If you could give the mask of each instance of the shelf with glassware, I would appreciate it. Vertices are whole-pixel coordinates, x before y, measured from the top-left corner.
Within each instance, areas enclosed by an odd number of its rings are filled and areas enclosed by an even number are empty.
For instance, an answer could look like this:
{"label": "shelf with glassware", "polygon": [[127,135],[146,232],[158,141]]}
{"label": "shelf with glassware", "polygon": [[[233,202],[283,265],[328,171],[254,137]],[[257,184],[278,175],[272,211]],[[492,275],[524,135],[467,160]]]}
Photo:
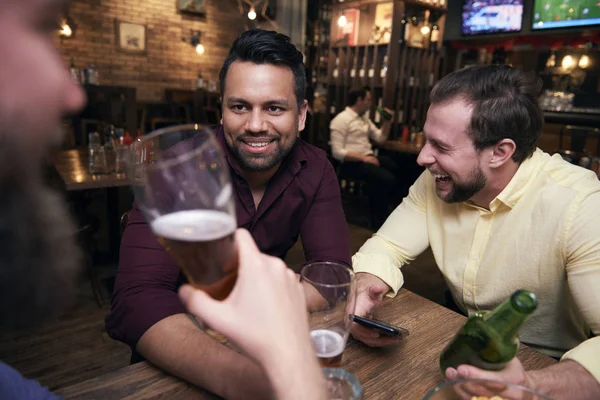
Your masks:
{"label": "shelf with glassware", "polygon": [[440,52],[445,18],[445,9],[432,3],[413,1],[399,1],[386,3],[358,2],[354,1],[333,7],[329,61],[328,104],[330,116],[334,116],[346,107],[346,95],[352,87],[368,86],[372,88],[374,103],[371,115],[374,121],[378,124],[380,116],[374,110],[379,105],[395,110],[394,123],[391,137],[400,137],[404,127],[414,124],[420,128],[426,111],[429,90],[439,78],[443,58]]}

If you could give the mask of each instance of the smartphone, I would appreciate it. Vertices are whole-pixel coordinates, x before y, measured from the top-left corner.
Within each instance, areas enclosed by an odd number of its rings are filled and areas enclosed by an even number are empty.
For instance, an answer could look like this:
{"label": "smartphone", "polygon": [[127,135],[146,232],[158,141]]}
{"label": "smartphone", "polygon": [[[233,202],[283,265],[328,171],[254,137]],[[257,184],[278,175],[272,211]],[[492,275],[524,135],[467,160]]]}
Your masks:
{"label": "smartphone", "polygon": [[403,338],[409,335],[409,331],[403,328],[390,325],[383,322],[354,315],[350,314],[351,320],[367,328],[375,330],[384,335],[389,336],[399,336]]}

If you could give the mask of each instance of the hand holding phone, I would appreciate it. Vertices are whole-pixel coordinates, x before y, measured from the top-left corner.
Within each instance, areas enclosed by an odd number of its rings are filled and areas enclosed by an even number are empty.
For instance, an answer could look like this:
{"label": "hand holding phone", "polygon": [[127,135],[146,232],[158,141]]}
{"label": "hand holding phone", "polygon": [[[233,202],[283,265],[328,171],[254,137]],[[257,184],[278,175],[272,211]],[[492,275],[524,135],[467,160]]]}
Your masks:
{"label": "hand holding phone", "polygon": [[409,335],[409,331],[403,328],[390,325],[383,322],[363,317],[360,317],[350,313],[350,319],[355,322],[367,328],[375,330],[381,334],[388,336],[398,336],[404,338]]}

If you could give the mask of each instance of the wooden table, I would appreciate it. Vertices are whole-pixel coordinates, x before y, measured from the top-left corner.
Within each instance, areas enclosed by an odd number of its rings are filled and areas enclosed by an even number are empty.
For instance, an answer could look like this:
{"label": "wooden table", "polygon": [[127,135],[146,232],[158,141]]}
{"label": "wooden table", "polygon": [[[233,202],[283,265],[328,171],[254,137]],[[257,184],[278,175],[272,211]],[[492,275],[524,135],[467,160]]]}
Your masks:
{"label": "wooden table", "polygon": [[94,189],[111,188],[115,187],[128,186],[130,183],[125,174],[114,174],[90,175],[88,171],[89,162],[88,151],[85,147],[71,150],[63,150],[54,154],[52,161],[54,166],[61,178],[67,191],[73,191]]}
{"label": "wooden table", "polygon": [[389,140],[380,145],[381,148],[402,153],[414,154],[418,155],[422,148],[422,146],[418,146],[413,143],[402,143],[402,141],[396,140]]}
{"label": "wooden table", "polygon": [[[444,347],[454,334],[465,321],[464,317],[403,288],[396,298],[386,300],[378,312],[377,318],[408,329],[411,335],[400,345],[387,348],[370,348],[353,339],[350,340],[343,356],[343,368],[357,376],[363,387],[366,399],[420,399],[432,388],[444,380],[439,369],[438,357]],[[97,399],[144,399],[161,397],[166,398],[215,399],[216,397],[168,375],[145,362],[126,367],[115,372],[65,388],[58,393],[66,398]],[[526,369],[538,369],[557,363],[554,359],[523,346],[518,355]]]}

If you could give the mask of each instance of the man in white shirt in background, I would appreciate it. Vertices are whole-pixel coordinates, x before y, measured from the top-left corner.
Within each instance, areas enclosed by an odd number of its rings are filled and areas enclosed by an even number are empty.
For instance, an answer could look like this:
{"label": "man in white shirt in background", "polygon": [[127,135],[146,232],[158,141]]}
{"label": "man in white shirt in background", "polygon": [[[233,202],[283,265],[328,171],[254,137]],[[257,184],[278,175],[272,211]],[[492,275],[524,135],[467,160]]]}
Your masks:
{"label": "man in white shirt in background", "polygon": [[381,143],[387,140],[391,126],[391,120],[384,120],[380,130],[370,119],[368,113],[372,105],[372,96],[369,86],[357,89],[350,90],[348,94],[348,106],[331,121],[330,126],[332,156],[342,163],[340,172],[340,176],[366,181],[370,202],[372,221],[377,229],[385,220],[391,211],[400,201],[400,186],[397,180],[399,173],[398,165],[389,157],[375,156],[370,140]]}

